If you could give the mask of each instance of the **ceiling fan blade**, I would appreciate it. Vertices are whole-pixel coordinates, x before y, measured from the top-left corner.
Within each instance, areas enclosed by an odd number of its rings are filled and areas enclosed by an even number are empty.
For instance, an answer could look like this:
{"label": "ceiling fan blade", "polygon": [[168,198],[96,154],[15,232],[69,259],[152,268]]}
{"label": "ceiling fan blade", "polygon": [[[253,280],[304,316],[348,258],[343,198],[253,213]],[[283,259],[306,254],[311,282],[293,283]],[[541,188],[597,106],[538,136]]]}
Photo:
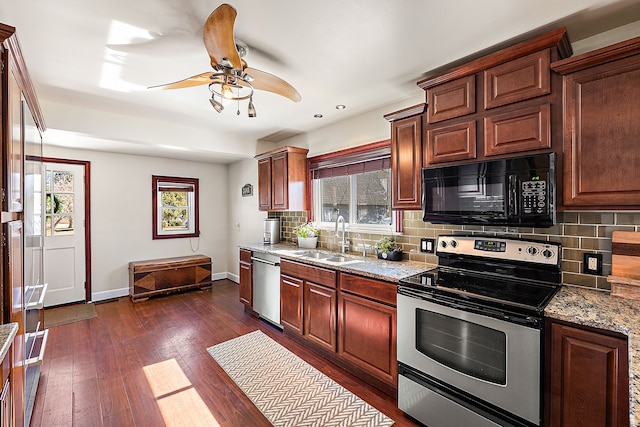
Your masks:
{"label": "ceiling fan blade", "polygon": [[285,97],[295,102],[301,101],[301,96],[295,88],[285,81],[271,74],[247,66],[244,71],[247,74],[251,75],[254,79],[251,84],[255,89],[268,91]]}
{"label": "ceiling fan blade", "polygon": [[201,85],[208,84],[212,82],[211,78],[212,72],[206,72],[175,82],[161,85],[153,86],[149,87],[149,89],[177,89],[184,88]]}
{"label": "ceiling fan blade", "polygon": [[203,36],[205,46],[211,59],[212,66],[220,64],[225,60],[229,62],[229,65],[235,69],[242,69],[241,60],[235,44],[234,33],[234,24],[237,13],[233,7],[227,4],[222,4],[211,13],[204,25]]}

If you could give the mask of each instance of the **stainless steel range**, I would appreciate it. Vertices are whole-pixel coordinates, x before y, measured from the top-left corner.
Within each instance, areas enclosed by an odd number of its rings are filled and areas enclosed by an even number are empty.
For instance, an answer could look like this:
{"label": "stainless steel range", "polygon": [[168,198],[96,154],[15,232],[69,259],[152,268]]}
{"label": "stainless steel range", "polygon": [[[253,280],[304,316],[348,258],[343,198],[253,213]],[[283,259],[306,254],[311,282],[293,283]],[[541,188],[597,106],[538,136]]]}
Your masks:
{"label": "stainless steel range", "polygon": [[541,424],[541,374],[542,317],[544,308],[560,286],[561,247],[557,243],[491,237],[450,235],[439,237],[437,245],[438,267],[427,272],[401,280],[398,287],[397,307],[398,405],[401,410],[430,427],[469,426],[537,426]]}

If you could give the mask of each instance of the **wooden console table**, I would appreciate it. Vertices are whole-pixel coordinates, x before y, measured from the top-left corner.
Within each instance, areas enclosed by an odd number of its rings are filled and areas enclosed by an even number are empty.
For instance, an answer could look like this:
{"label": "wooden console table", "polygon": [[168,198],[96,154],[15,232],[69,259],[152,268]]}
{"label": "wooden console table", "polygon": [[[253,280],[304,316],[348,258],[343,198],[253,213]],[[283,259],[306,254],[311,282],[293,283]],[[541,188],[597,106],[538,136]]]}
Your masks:
{"label": "wooden console table", "polygon": [[136,302],[145,300],[152,296],[171,293],[184,290],[211,286],[211,258],[203,255],[188,256],[129,262],[129,294],[132,301]]}

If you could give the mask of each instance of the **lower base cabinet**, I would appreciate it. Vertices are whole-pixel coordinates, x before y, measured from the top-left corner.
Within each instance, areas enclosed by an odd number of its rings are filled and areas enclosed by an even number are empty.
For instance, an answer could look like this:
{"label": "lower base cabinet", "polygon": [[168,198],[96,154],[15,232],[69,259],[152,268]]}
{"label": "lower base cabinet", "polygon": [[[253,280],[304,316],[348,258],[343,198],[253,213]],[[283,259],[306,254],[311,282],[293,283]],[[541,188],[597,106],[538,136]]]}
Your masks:
{"label": "lower base cabinet", "polygon": [[381,281],[286,260],[282,260],[280,281],[281,299],[281,322],[287,335],[334,363],[395,398],[397,391],[396,320],[396,284]]}
{"label": "lower base cabinet", "polygon": [[251,258],[252,252],[241,248],[239,255],[239,296],[240,302],[244,304],[248,309],[252,309],[253,305],[253,266]]}
{"label": "lower base cabinet", "polygon": [[601,332],[595,329],[547,319],[546,324],[547,347],[546,362],[548,369],[546,373],[546,425],[552,427],[595,426],[628,426],[630,421],[629,406],[629,369],[627,339],[616,334]]}

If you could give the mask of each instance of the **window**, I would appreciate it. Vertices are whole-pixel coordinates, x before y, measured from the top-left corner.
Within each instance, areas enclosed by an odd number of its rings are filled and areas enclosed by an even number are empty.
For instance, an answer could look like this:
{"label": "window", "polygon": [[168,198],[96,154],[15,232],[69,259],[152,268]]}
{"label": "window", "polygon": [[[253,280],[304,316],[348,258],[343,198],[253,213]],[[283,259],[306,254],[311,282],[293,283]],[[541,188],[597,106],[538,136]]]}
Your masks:
{"label": "window", "polygon": [[74,234],[74,222],[75,216],[74,201],[75,197],[74,180],[74,173],[66,171],[47,170],[45,176],[45,183],[46,193],[45,197],[46,209],[45,214],[46,236],[66,236]]}
{"label": "window", "polygon": [[352,229],[388,230],[396,225],[391,210],[391,187],[390,152],[389,140],[380,142],[309,159],[312,182],[312,218],[317,224],[331,227],[340,214]]}
{"label": "window", "polygon": [[153,239],[199,237],[199,198],[198,179],[188,178],[157,176],[152,176],[153,202]]}

